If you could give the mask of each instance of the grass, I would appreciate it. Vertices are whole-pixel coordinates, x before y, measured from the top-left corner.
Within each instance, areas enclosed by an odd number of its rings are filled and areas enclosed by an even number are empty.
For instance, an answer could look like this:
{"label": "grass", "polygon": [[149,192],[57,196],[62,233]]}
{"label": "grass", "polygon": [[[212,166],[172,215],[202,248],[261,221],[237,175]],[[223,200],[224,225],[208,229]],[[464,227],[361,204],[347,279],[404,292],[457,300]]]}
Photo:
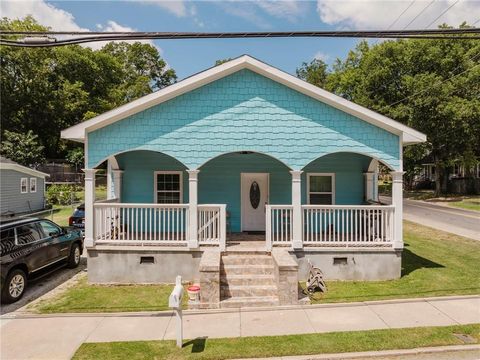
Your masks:
{"label": "grass", "polygon": [[240,358],[273,357],[327,353],[386,350],[464,344],[452,334],[460,333],[472,336],[477,344],[480,340],[480,325],[465,325],[463,326],[433,327],[342,332],[263,337],[251,337],[223,339],[205,339],[201,338],[186,342],[181,349],[175,347],[174,341],[145,341],[98,343],[85,343],[78,349],[73,358],[75,360],[106,359],[116,360],[125,359],[131,360],[150,359],[201,359],[210,360]]}
{"label": "grass", "polygon": [[[35,312],[46,313],[78,313],[89,312],[93,313],[102,312],[126,312],[149,311],[156,311],[169,310],[168,303],[168,298],[174,286],[169,284],[149,285],[96,285],[88,284],[86,276],[80,278],[78,283],[55,297],[41,302],[30,309]],[[185,294],[183,301],[185,307],[188,300]]]}
{"label": "grass", "polygon": [[[328,290],[326,294],[316,293],[311,297],[312,303],[324,303],[347,302],[402,298],[409,298],[435,296],[480,294],[480,268],[478,264],[478,255],[480,251],[480,242],[464,238],[408,222],[404,222],[405,246],[402,258],[402,277],[398,280],[366,282],[368,281],[327,281]],[[89,285],[85,277],[74,286],[52,298],[41,303],[31,310],[43,313],[154,311],[168,310],[168,297],[173,285],[135,285],[121,286]]]}
{"label": "grass", "polygon": [[405,248],[402,255],[402,275],[400,279],[388,281],[376,281],[372,282],[362,281],[327,281],[328,293],[315,293],[311,298],[313,303],[362,301],[401,298],[409,298],[435,296],[480,294],[480,268],[478,264],[478,255],[480,251],[480,242],[457,236],[405,221],[404,226],[404,234]]}
{"label": "grass", "polygon": [[480,211],[480,197],[470,197],[468,198],[464,198],[460,201],[451,202],[447,203],[449,206],[470,210]]}

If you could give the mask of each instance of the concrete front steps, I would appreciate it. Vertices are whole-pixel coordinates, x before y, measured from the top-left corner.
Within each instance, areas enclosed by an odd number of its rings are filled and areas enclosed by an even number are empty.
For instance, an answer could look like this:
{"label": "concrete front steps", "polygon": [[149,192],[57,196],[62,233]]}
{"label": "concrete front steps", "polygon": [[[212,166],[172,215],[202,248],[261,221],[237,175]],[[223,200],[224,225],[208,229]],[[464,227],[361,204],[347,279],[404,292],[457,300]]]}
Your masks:
{"label": "concrete front steps", "polygon": [[222,254],[220,266],[220,295],[221,299],[220,304],[220,308],[233,308],[263,306],[272,306],[279,305],[278,290],[274,276],[274,265],[272,255],[263,251],[245,251],[226,252]]}

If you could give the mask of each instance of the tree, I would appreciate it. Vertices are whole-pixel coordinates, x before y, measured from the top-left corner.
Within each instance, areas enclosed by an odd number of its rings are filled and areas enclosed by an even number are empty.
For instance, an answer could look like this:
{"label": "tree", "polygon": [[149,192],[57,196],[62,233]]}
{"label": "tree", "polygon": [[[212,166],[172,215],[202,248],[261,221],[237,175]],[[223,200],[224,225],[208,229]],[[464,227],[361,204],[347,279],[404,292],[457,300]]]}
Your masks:
{"label": "tree", "polygon": [[326,88],[352,101],[372,109],[423,132],[427,135],[427,143],[409,148],[404,159],[406,169],[413,172],[418,161],[428,153],[433,157],[436,168],[436,195],[447,192],[447,177],[448,169],[454,161],[467,161],[467,153],[469,159],[480,156],[480,97],[480,70],[477,56],[480,52],[480,42],[473,40],[410,40],[386,41],[370,47],[366,42],[362,42],[350,52],[344,61],[339,60],[334,64],[332,73],[327,77]]}
{"label": "tree", "polygon": [[[22,133],[32,129],[39,137],[41,143],[45,148],[45,156],[55,158],[64,157],[66,153],[73,145],[59,139],[61,130],[173,83],[177,79],[174,70],[168,68],[165,62],[160,56],[157,49],[150,45],[138,43],[115,43],[106,45],[103,49],[95,51],[89,48],[73,45],[51,48],[20,48],[0,46],[0,98],[2,125],[2,131],[7,130]],[[0,30],[16,30],[45,31],[49,29],[40,25],[30,16],[22,20],[10,20],[4,17],[0,22]]]}
{"label": "tree", "polygon": [[75,166],[75,169],[78,170],[78,167],[84,165],[84,152],[83,148],[79,147],[78,147],[68,151],[66,158],[67,162]]}
{"label": "tree", "polygon": [[320,87],[324,88],[326,81],[328,72],[327,71],[328,66],[325,62],[319,59],[315,59],[310,62],[311,63],[303,62],[299,68],[296,69],[296,73],[297,77],[314,85]]}
{"label": "tree", "polygon": [[26,133],[18,133],[5,130],[1,149],[3,156],[20,164],[29,167],[35,167],[44,162],[45,161],[44,152],[44,147],[39,144],[38,136],[36,135],[30,130]]}
{"label": "tree", "polygon": [[214,66],[217,66],[230,61],[233,59],[231,58],[224,58],[226,59],[222,59],[216,60]]}

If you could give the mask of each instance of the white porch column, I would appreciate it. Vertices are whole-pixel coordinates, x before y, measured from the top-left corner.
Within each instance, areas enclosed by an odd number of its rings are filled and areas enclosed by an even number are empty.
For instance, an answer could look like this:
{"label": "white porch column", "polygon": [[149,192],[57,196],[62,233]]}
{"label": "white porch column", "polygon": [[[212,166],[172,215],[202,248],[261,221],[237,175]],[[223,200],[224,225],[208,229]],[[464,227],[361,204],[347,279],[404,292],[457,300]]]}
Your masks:
{"label": "white porch column", "polygon": [[112,170],[113,195],[113,198],[118,199],[118,202],[121,202],[121,197],[122,179],[124,171],[122,170]]}
{"label": "white porch column", "polygon": [[95,177],[96,169],[83,169],[85,176],[85,189],[84,187],[85,195],[85,226],[84,230],[85,234],[85,239],[84,243],[87,248],[94,246],[94,213],[95,191]]}
{"label": "white porch column", "polygon": [[301,195],[301,175],[303,171],[297,170],[290,171],[292,178],[292,192],[293,220],[293,230],[292,249],[303,249],[302,222]]}
{"label": "white porch column", "polygon": [[189,175],[189,231],[188,248],[198,248],[198,214],[197,210],[198,200],[198,176],[199,170],[186,170]]}
{"label": "white porch column", "polygon": [[365,179],[365,199],[366,201],[371,200],[375,200],[374,191],[374,179],[375,173],[373,172],[366,172],[364,173]]}
{"label": "white porch column", "polygon": [[395,207],[394,220],[394,249],[403,249],[403,176],[404,172],[400,171],[394,171],[390,173],[392,177],[392,203]]}

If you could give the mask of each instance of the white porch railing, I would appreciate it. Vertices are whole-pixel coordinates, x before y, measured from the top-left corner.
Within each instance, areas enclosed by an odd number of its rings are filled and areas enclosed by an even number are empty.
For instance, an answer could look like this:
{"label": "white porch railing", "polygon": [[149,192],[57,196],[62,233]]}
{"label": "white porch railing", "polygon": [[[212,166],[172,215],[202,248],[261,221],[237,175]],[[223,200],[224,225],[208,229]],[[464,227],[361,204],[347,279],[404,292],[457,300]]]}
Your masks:
{"label": "white porch railing", "polygon": [[219,245],[221,250],[224,250],[226,246],[226,205],[222,204],[216,205],[204,205],[202,204],[197,206],[198,212],[198,241],[200,245]]}
{"label": "white porch railing", "polygon": [[[392,204],[387,206],[351,205],[302,205],[302,241],[305,246],[333,247],[392,246],[394,235],[394,214],[395,208]],[[267,205],[266,232],[267,250],[273,246],[292,245],[293,227],[292,205]]]}
{"label": "white porch railing", "polygon": [[103,202],[94,204],[94,238],[97,244],[155,244],[182,245],[186,244],[188,237],[188,204],[133,204],[121,203]]}
{"label": "white porch railing", "polygon": [[307,245],[328,246],[360,246],[383,245],[391,245],[393,241],[394,206],[372,206],[368,205],[362,206],[328,205],[324,206],[316,205],[302,205],[303,219],[303,243]]}
{"label": "white porch railing", "polygon": [[293,205],[266,205],[266,212],[267,215],[266,220],[266,245],[267,249],[271,249],[272,245],[290,245],[292,241],[293,231],[293,223],[292,219],[293,215]]}

